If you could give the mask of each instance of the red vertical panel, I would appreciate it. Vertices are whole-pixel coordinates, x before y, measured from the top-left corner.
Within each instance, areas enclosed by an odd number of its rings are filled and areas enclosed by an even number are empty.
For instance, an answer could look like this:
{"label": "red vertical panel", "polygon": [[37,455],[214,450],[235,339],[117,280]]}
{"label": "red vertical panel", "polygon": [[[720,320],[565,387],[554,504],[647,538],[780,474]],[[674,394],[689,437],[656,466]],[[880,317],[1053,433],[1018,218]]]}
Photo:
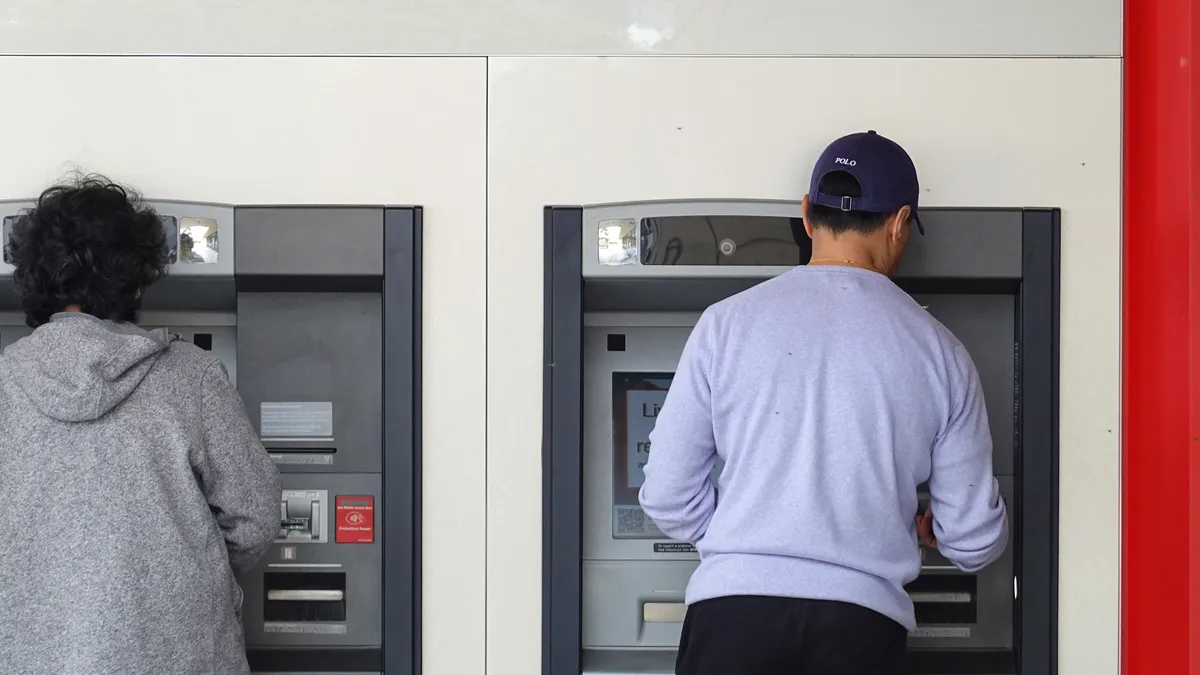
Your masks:
{"label": "red vertical panel", "polygon": [[1200,168],[1195,167],[1200,154],[1200,123],[1195,114],[1200,101],[1200,63],[1200,8],[1197,0],[1190,0],[1188,4],[1192,15],[1182,22],[1189,26],[1188,58],[1186,71],[1188,98],[1188,122],[1190,133],[1189,183],[1190,211],[1186,229],[1190,238],[1189,255],[1189,330],[1185,339],[1190,396],[1188,404],[1188,425],[1184,451],[1190,459],[1190,497],[1188,511],[1190,515],[1189,538],[1190,573],[1189,594],[1190,624],[1188,634],[1190,649],[1189,674],[1200,673],[1200,222]]}
{"label": "red vertical panel", "polygon": [[1197,318],[1193,273],[1199,236],[1193,236],[1196,177],[1193,165],[1200,142],[1194,130],[1193,108],[1196,92],[1193,43],[1194,0],[1125,0],[1124,186],[1123,241],[1124,254],[1123,437],[1123,674],[1128,675],[1181,675],[1200,672],[1191,656],[1200,615],[1200,571],[1200,518],[1190,518],[1193,506],[1200,506],[1200,460],[1194,461],[1196,413],[1197,364],[1194,324]]}
{"label": "red vertical panel", "polygon": [[1191,0],[1190,33],[1188,78],[1189,104],[1189,121],[1192,135],[1190,144],[1191,158],[1189,165],[1191,172],[1190,182],[1191,210],[1187,227],[1190,237],[1189,264],[1190,314],[1190,329],[1187,337],[1190,392],[1188,419],[1188,445],[1186,451],[1191,460],[1190,518],[1190,585],[1189,590],[1191,623],[1189,631],[1190,657],[1190,673],[1200,673],[1200,233],[1197,219],[1200,215],[1200,172],[1194,164],[1200,156],[1200,132],[1195,112],[1200,99],[1200,79],[1197,61],[1200,57],[1200,10],[1197,6],[1197,0]]}

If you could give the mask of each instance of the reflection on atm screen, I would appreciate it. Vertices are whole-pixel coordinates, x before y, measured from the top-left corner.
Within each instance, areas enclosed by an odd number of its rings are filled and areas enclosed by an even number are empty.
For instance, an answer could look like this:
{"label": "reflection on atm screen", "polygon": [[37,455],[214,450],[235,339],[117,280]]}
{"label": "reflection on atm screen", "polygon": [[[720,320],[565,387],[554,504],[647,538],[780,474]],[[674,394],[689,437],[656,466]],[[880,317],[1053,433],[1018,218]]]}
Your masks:
{"label": "reflection on atm screen", "polygon": [[179,237],[179,229],[177,220],[174,216],[159,215],[158,217],[163,229],[165,237],[165,244],[168,264],[172,264],[176,263],[178,259]]}
{"label": "reflection on atm screen", "polygon": [[13,230],[19,216],[7,216],[3,218],[2,242],[3,254],[3,262],[7,264],[13,264],[12,255],[10,242]]}
{"label": "reflection on atm screen", "polygon": [[805,263],[811,255],[811,241],[805,233],[802,218],[775,216],[732,215],[693,215],[643,218],[639,228],[640,263],[646,265],[794,266]]}
{"label": "reflection on atm screen", "polygon": [[217,262],[219,257],[218,250],[219,246],[218,225],[217,221],[207,218],[184,217],[179,220],[179,247],[178,262],[182,264],[213,264]]}
{"label": "reflection on atm screen", "polygon": [[664,537],[661,531],[645,514],[639,505],[638,492],[644,481],[644,468],[650,456],[650,435],[673,378],[673,373],[620,372],[613,374],[613,506],[612,535],[618,539],[660,539]]}

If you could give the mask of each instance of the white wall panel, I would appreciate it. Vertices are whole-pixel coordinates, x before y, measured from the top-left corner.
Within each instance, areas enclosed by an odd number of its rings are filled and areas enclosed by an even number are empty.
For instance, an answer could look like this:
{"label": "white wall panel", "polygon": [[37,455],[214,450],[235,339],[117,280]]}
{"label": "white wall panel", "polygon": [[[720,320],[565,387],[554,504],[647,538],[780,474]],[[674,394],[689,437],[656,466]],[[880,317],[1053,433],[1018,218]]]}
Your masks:
{"label": "white wall panel", "polygon": [[1063,208],[1061,351],[1060,662],[1062,675],[1116,675],[1119,671],[1120,144],[1121,68],[1117,60],[905,59],[629,59],[498,58],[489,61],[488,316],[488,593],[487,644],[488,675],[530,675],[541,668],[541,471],[542,209],[545,205],[695,197],[800,199],[813,161],[829,139],[871,127],[905,144],[918,166],[927,206],[1049,206]]}
{"label": "white wall panel", "polygon": [[628,53],[806,55],[1118,55],[1121,49],[1122,1],[1114,0],[591,0],[270,0],[7,0],[0,9],[0,53],[53,54],[624,54]]}
{"label": "white wall panel", "polygon": [[467,675],[484,671],[484,512],[485,204],[486,62],[482,59],[432,59],[0,58],[6,102],[0,109],[0,198],[30,197],[73,165],[107,174],[157,198],[243,203],[414,204],[424,205],[424,536],[423,625],[425,674]]}

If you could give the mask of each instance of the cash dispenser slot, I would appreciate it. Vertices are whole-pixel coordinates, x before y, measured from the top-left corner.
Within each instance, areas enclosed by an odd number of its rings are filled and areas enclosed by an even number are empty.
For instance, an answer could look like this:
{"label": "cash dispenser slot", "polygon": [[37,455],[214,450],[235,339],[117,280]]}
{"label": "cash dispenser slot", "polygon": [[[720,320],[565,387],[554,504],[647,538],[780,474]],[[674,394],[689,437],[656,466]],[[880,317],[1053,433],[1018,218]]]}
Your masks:
{"label": "cash dispenser slot", "polygon": [[294,623],[299,622],[345,622],[347,617],[346,596],[346,574],[339,572],[266,572],[264,576],[264,620],[268,622]]}
{"label": "cash dispenser slot", "polygon": [[917,623],[923,625],[972,624],[976,623],[978,611],[977,598],[977,579],[974,575],[958,574],[933,574],[920,576],[905,588],[914,604]]}

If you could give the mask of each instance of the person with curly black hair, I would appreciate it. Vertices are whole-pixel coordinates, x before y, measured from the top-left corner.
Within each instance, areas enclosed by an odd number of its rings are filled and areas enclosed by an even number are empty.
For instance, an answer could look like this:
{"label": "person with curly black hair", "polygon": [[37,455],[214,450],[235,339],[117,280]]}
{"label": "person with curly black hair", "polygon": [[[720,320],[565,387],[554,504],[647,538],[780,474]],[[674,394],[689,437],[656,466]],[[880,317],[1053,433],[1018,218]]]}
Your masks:
{"label": "person with curly black hair", "polygon": [[279,533],[280,479],[221,363],[213,355],[161,330],[147,330],[135,325],[145,292],[164,276],[173,247],[157,214],[133,193],[101,177],[89,176],[45,190],[34,207],[18,218],[8,243],[15,284],[28,324],[36,329],[0,354],[0,548],[0,673],[118,675],[248,675],[241,619],[242,593],[235,576],[253,567]]}
{"label": "person with curly black hair", "polygon": [[17,220],[9,247],[15,269],[14,278],[29,327],[37,327],[48,322],[53,314],[63,311],[83,312],[107,320],[135,322],[141,303],[141,293],[166,274],[168,247],[162,224],[154,210],[143,206],[124,188],[99,177],[89,176],[70,184],[51,187],[42,194],[35,208]]}

